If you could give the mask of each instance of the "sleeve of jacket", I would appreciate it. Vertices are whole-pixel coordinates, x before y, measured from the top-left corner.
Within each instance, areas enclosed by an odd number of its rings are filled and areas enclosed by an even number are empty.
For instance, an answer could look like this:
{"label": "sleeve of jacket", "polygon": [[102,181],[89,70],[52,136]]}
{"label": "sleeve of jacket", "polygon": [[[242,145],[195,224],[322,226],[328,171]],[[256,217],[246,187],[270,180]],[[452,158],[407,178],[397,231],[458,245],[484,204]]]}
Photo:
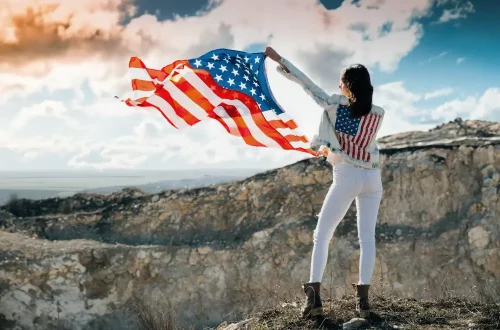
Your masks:
{"label": "sleeve of jacket", "polygon": [[339,103],[339,95],[335,95],[330,96],[322,89],[317,85],[301,71],[285,58],[281,58],[281,63],[291,72],[287,72],[280,66],[277,67],[277,71],[288,79],[297,83],[312,97],[315,102],[323,108],[327,109],[331,108]]}

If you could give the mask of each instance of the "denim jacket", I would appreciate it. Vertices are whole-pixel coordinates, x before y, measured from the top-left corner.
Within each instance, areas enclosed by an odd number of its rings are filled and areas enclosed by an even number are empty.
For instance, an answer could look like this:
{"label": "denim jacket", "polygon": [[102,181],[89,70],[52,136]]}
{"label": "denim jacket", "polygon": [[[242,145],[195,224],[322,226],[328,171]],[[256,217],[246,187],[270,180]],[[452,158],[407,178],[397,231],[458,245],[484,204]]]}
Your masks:
{"label": "denim jacket", "polygon": [[337,154],[347,161],[363,168],[376,169],[380,168],[379,157],[379,149],[376,142],[376,137],[382,123],[385,111],[380,106],[372,105],[371,113],[361,118],[354,118],[349,115],[349,101],[345,96],[336,94],[329,95],[312,81],[302,72],[286,59],[282,57],[281,62],[290,72],[286,72],[281,66],[277,67],[279,73],[302,86],[305,91],[312,97],[314,101],[324,109],[321,115],[320,123],[318,129],[311,142],[311,147],[315,152],[322,146],[327,146],[330,151]]}

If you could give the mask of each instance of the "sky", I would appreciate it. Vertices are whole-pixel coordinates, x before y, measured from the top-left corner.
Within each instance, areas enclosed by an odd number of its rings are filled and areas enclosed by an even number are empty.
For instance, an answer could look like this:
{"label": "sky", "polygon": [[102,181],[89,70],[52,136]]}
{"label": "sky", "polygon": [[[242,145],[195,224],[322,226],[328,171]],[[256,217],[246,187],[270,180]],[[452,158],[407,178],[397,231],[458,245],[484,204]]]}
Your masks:
{"label": "sky", "polygon": [[[465,0],[204,0],[0,0],[0,171],[83,170],[160,170],[222,168],[276,168],[309,157],[301,152],[247,146],[238,138],[228,134],[217,121],[208,121],[180,130],[169,125],[159,113],[128,107],[113,96],[125,97],[131,88],[127,73],[129,57],[138,56],[150,67],[160,68],[176,60],[194,58],[218,47],[260,53],[269,44],[329,93],[338,93],[339,74],[342,68],[353,63],[362,63],[369,68],[375,89],[373,102],[387,111],[379,136],[414,130],[426,130],[458,118],[500,121],[500,45],[498,34],[500,30],[500,2],[488,0],[469,1]],[[322,111],[302,89],[277,73],[273,62],[268,59],[266,63],[270,87],[282,108],[294,118],[305,135],[312,137],[318,125]]]}

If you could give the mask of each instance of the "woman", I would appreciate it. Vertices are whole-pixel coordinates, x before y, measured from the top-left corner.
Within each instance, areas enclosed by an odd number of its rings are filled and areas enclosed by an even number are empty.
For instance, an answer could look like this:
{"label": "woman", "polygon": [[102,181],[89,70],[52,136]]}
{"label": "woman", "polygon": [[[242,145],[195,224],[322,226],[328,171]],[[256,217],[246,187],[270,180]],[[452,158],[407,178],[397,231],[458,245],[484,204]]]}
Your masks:
{"label": "woman", "polygon": [[375,263],[375,229],[382,192],[381,174],[379,168],[379,154],[376,142],[376,136],[381,125],[385,110],[372,104],[373,89],[368,70],[362,65],[352,65],[341,72],[339,87],[341,95],[334,94],[329,96],[292,64],[281,56],[272,48],[268,47],[263,54],[279,64],[278,71],[288,78],[300,84],[324,110],[318,132],[310,143],[314,151],[319,150],[318,155],[324,155],[333,166],[333,181],[322,206],[315,231],[309,283],[304,284],[303,288],[306,295],[306,300],[302,311],[303,317],[319,316],[323,314],[320,292],[320,285],[327,261],[329,244],[336,228],[348,210],[353,200],[356,200],[357,210],[357,224],[360,249],[359,282],[353,285],[356,291],[356,309],[362,317],[367,318],[370,314],[370,306],[368,294]]}

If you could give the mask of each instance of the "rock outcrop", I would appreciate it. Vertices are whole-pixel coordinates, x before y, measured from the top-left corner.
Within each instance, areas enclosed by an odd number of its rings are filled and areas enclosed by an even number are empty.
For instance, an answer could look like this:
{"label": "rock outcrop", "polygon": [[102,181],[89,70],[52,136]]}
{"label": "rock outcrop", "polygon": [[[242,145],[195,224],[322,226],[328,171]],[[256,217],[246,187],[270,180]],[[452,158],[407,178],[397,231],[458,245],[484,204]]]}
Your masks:
{"label": "rock outcrop", "polygon": [[[0,329],[61,329],[61,324],[70,329],[113,329],[110,324],[122,324],[115,329],[128,329],[122,308],[132,306],[138,300],[169,302],[180,319],[187,323],[214,325],[231,315],[237,318],[238,313],[263,302],[273,302],[270,292],[291,296],[300,293],[300,282],[308,278],[313,231],[322,202],[331,181],[331,168],[323,159],[307,159],[283,168],[266,172],[241,181],[212,187],[164,192],[152,195],[129,189],[108,196],[94,195],[79,195],[68,198],[37,201],[17,200],[6,206],[0,215],[0,316]],[[430,131],[400,134],[381,139],[384,193],[377,231],[378,255],[374,277],[374,290],[383,290],[401,296],[421,298],[440,297],[450,292],[467,294],[475,286],[484,297],[498,295],[500,287],[500,205],[498,191],[500,184],[500,123],[457,120]],[[325,286],[331,295],[343,295],[357,275],[359,257],[354,204],[335,233],[325,277]]]}

